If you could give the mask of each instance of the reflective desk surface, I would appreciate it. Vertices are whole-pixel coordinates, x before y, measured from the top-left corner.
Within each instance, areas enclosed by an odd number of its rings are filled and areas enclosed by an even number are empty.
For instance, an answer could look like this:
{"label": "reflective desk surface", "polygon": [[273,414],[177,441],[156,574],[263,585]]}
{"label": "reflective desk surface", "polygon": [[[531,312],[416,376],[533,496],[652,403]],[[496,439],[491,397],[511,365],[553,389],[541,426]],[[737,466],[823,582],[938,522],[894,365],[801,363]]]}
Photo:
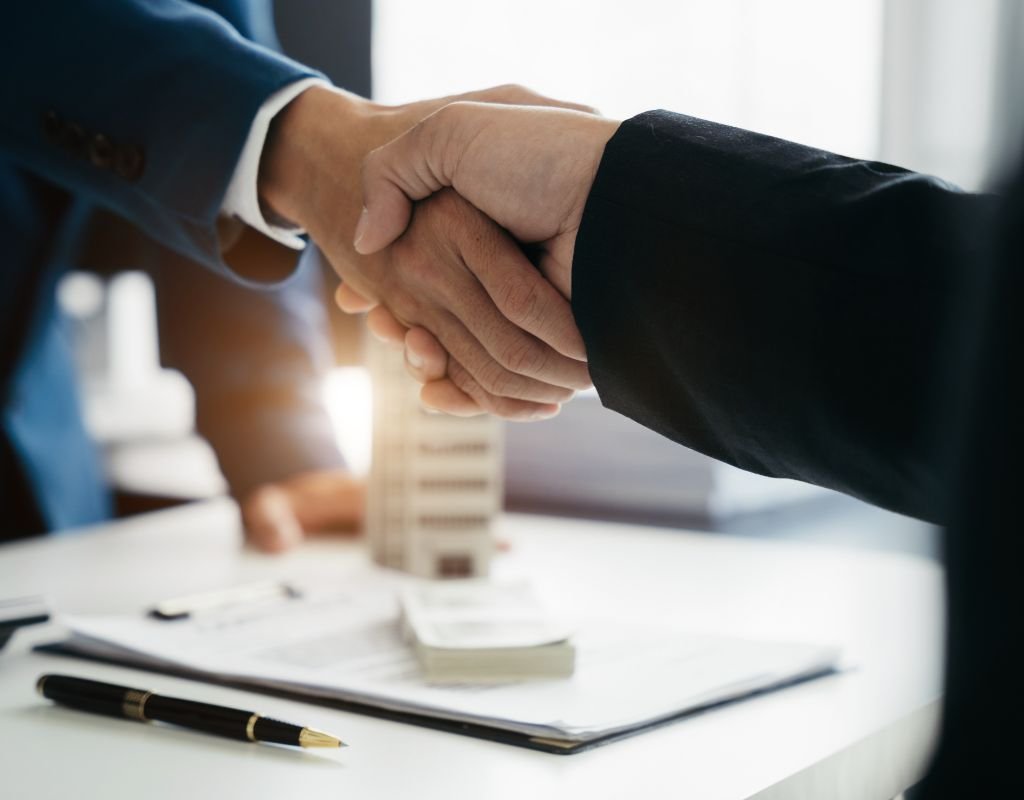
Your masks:
{"label": "reflective desk surface", "polygon": [[[12,798],[346,797],[351,798],[693,798],[704,800],[775,798],[890,800],[920,777],[934,742],[941,685],[943,591],[941,568],[921,557],[794,542],[691,533],[663,528],[508,514],[498,523],[511,551],[499,557],[498,572],[529,574],[554,601],[598,615],[659,616],[684,629],[774,638],[820,640],[843,645],[849,671],[731,705],[577,755],[557,756],[247,692],[32,652],[31,645],[60,636],[57,623],[21,631],[0,655],[0,795]],[[0,548],[0,597],[44,593],[57,612],[129,612],[170,596],[254,580],[302,575],[343,577],[368,557],[359,540],[321,538],[286,556],[271,557],[244,550],[235,505],[220,499]],[[297,751],[222,740],[160,725],[143,726],[54,707],[34,694],[36,677],[46,671],[63,671],[254,710],[337,733],[352,745],[342,751]]]}

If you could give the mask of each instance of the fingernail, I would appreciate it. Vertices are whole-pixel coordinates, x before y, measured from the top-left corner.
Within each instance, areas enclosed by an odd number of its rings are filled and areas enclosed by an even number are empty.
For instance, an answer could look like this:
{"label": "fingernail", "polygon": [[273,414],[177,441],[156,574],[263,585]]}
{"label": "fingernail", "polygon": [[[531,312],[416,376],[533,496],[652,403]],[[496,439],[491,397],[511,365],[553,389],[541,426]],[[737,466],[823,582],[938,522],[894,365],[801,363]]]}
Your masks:
{"label": "fingernail", "polygon": [[364,253],[360,248],[361,241],[365,235],[368,224],[368,209],[364,206],[356,226],[354,236],[354,247],[358,253]]}
{"label": "fingernail", "polygon": [[417,370],[422,369],[424,365],[424,361],[422,357],[412,350],[406,347],[405,354],[406,360],[410,366]]}

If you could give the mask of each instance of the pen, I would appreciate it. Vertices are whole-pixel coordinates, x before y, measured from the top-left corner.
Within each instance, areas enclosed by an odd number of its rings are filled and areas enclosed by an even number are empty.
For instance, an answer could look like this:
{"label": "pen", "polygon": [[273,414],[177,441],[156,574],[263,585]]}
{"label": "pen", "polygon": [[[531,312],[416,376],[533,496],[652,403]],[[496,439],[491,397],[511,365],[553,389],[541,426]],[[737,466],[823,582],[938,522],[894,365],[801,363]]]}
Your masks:
{"label": "pen", "polygon": [[37,691],[43,696],[69,708],[145,722],[158,721],[242,741],[263,742],[305,747],[343,747],[347,745],[338,738],[317,730],[290,724],[252,712],[155,694],[148,691],[59,674],[44,674],[37,681]]}

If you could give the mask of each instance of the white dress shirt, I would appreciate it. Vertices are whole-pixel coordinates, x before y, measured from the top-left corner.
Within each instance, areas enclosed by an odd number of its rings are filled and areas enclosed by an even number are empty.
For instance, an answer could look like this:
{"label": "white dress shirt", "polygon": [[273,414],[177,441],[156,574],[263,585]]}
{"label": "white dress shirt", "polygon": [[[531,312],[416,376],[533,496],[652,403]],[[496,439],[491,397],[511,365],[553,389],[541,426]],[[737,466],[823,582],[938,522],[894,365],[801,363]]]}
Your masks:
{"label": "white dress shirt", "polygon": [[257,185],[260,162],[270,124],[275,115],[300,94],[313,86],[330,86],[321,78],[305,78],[281,88],[265,100],[255,116],[223,201],[221,211],[222,215],[236,218],[267,236],[297,251],[305,246],[301,229],[287,228],[268,223],[261,211]]}

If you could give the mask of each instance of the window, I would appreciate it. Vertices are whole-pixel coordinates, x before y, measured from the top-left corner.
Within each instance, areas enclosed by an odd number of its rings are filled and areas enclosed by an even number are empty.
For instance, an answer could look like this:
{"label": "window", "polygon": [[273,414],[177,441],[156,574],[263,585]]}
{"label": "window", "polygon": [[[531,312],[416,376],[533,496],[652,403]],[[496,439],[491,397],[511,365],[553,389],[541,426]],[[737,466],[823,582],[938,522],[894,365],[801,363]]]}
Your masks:
{"label": "window", "polygon": [[591,104],[610,117],[625,118],[652,108],[663,108],[740,126],[859,156],[877,156],[882,42],[882,0],[673,0],[487,0],[376,0],[374,27],[374,80],[376,97],[385,102],[401,102],[511,82],[521,83],[549,95]]}

